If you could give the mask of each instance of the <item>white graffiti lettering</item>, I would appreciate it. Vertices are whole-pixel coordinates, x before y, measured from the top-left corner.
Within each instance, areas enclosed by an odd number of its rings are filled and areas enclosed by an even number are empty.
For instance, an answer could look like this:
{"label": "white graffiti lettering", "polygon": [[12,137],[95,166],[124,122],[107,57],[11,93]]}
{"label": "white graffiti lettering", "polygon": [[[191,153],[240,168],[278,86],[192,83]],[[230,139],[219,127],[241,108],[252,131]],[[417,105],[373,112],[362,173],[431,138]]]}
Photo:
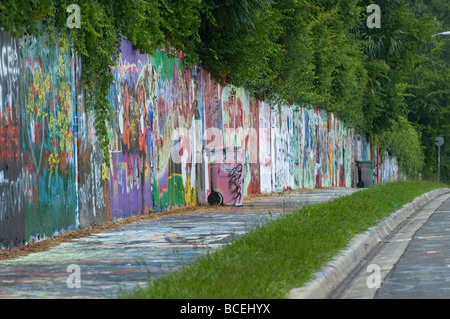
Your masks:
{"label": "white graffiti lettering", "polygon": [[18,179],[14,181],[10,181],[4,178],[4,172],[0,172],[0,222],[5,218],[7,213],[16,213],[22,211],[23,201],[23,180],[21,174]]}

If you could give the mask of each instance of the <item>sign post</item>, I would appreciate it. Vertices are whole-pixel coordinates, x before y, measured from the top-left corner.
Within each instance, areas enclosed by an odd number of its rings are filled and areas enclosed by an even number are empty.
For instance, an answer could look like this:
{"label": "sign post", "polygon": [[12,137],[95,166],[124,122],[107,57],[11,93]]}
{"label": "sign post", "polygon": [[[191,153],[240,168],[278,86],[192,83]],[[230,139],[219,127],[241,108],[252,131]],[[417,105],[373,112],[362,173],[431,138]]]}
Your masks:
{"label": "sign post", "polygon": [[435,145],[438,146],[438,162],[437,177],[437,181],[439,181],[440,175],[440,148],[443,144],[444,143],[444,139],[441,137],[437,137],[434,142],[435,142]]}

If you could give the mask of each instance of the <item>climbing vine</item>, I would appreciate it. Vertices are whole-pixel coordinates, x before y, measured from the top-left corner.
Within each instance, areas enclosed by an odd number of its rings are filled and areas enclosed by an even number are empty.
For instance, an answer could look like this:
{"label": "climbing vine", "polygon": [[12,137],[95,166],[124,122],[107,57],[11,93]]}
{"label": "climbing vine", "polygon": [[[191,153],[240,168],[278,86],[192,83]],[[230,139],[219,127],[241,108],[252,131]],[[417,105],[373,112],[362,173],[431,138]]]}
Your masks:
{"label": "climbing vine", "polygon": [[[196,56],[193,52],[193,44],[197,42],[197,31],[199,23],[199,10],[200,0],[160,0],[156,1],[136,0],[123,1],[105,0],[12,0],[7,2],[0,2],[0,26],[4,32],[11,32],[12,37],[19,38],[26,34],[38,37],[46,34],[53,45],[60,45],[69,37],[74,50],[82,57],[82,80],[85,97],[86,108],[93,111],[97,135],[106,159],[109,159],[107,126],[107,122],[112,116],[112,112],[107,96],[113,83],[111,68],[118,59],[121,40],[123,36],[133,43],[136,49],[150,53],[157,49],[168,48],[168,51],[175,54],[181,51],[189,53],[187,61],[193,63]],[[80,8],[80,27],[69,28],[67,21],[71,13],[67,8],[74,3]],[[109,160],[104,161],[109,165]]]}

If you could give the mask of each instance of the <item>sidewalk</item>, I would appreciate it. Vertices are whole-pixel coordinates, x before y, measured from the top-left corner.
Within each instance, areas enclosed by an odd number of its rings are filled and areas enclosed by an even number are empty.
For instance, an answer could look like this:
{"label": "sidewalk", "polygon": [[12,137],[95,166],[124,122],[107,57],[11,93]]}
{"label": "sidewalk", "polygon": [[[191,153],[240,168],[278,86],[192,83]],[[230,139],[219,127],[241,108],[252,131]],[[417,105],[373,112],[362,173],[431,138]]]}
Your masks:
{"label": "sidewalk", "polygon": [[441,198],[443,204],[439,204],[439,200],[435,201],[435,205],[439,205],[427,220],[426,216],[422,216],[426,221],[420,229],[415,232],[411,239],[407,248],[404,253],[383,281],[380,288],[375,296],[375,299],[392,299],[397,298],[416,299],[450,299],[450,248],[449,244],[450,236],[449,228],[450,224],[450,194]]}
{"label": "sidewalk", "polygon": [[[334,299],[365,299],[426,298],[450,298],[449,283],[449,268],[450,254],[449,243],[450,235],[449,231],[450,219],[450,193],[445,193],[429,201],[421,208],[417,210],[406,219],[389,235],[381,239],[374,249],[360,263],[355,269],[329,298]],[[366,284],[373,272],[369,269],[370,264],[379,267],[380,287]]]}
{"label": "sidewalk", "polygon": [[[130,291],[138,285],[144,285],[150,280],[174,270],[187,263],[230,242],[251,229],[298,207],[331,200],[337,197],[350,194],[358,189],[335,188],[315,190],[298,193],[294,192],[272,196],[262,196],[258,199],[245,202],[243,207],[218,207],[212,211],[165,217],[160,219],[144,221],[128,226],[103,232],[86,237],[62,243],[47,251],[36,253],[10,260],[0,261],[0,298],[116,298],[122,293]],[[67,282],[69,277],[73,278],[70,265],[76,265],[79,270],[80,288],[69,288]]]}

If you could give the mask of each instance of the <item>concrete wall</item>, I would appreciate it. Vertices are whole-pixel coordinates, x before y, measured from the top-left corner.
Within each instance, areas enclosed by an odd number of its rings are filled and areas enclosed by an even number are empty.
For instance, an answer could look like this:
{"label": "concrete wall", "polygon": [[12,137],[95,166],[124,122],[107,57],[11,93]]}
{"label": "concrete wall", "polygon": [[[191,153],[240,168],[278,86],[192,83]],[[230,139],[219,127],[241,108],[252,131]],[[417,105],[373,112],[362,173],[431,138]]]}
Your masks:
{"label": "concrete wall", "polygon": [[19,41],[11,38],[8,34],[4,34],[0,32],[0,243],[14,243],[23,240],[25,226],[24,222],[25,216],[23,192],[24,186],[24,176],[22,152],[22,128],[19,85],[20,81],[19,52]]}
{"label": "concrete wall", "polygon": [[69,41],[63,39],[62,46],[46,46],[44,38],[37,39],[29,37],[17,40],[4,33],[0,33],[0,248],[8,248],[27,241],[53,235],[63,230],[86,226],[136,214],[163,211],[173,206],[206,204],[211,188],[208,162],[203,149],[226,146],[243,146],[245,150],[245,163],[242,168],[243,180],[233,191],[239,196],[263,192],[276,192],[289,189],[327,187],[353,187],[357,181],[356,159],[377,159],[378,182],[384,182],[398,178],[398,163],[388,156],[382,163],[376,150],[372,150],[366,139],[333,115],[314,108],[278,106],[272,107],[265,102],[253,100],[246,90],[229,86],[223,87],[212,80],[210,74],[200,67],[186,68],[180,59],[169,57],[160,51],[150,55],[137,53],[129,42],[122,40],[122,54],[117,66],[112,68],[114,83],[108,96],[115,115],[109,122],[110,152],[110,167],[104,165],[91,114],[85,110],[80,79],[82,65],[71,49]]}
{"label": "concrete wall", "polygon": [[74,121],[76,117],[76,73],[74,69],[76,63],[67,40],[62,40],[62,46],[49,47],[45,45],[45,36],[38,39],[27,37],[20,40],[12,39],[8,34],[0,33],[1,68],[0,81],[0,218],[0,243],[4,246],[10,246],[35,237],[47,236],[62,230],[77,227],[77,216],[76,155]]}

